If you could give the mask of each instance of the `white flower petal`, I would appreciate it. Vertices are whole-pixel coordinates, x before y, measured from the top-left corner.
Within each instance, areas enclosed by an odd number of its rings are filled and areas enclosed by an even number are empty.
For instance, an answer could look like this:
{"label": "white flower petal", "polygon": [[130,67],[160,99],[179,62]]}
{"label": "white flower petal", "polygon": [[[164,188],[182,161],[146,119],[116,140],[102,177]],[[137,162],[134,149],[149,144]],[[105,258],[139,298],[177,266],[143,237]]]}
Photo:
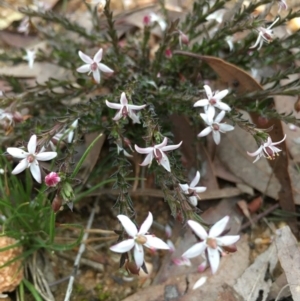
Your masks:
{"label": "white flower petal", "polygon": [[133,112],[135,111],[129,110],[128,114],[129,118],[131,118],[133,122],[133,123],[137,123],[139,124],[140,122],[139,117],[138,115]]}
{"label": "white flower petal", "polygon": [[129,110],[135,110],[135,111],[144,109],[147,105],[139,105],[141,106],[137,105],[133,105],[129,104],[128,107]]}
{"label": "white flower petal", "polygon": [[153,217],[151,212],[149,212],[147,217],[141,226],[139,232],[138,230],[138,234],[142,234],[143,235],[147,233],[151,226],[153,222]]}
{"label": "white flower petal", "polygon": [[123,215],[118,215],[117,217],[121,223],[125,230],[129,236],[134,237],[136,236],[138,232],[136,227],[135,225],[127,216]]}
{"label": "white flower petal", "polygon": [[229,236],[225,236],[216,238],[217,244],[220,246],[228,246],[233,244],[237,242],[240,238],[240,236],[238,235],[227,235]]}
{"label": "white flower petal", "polygon": [[220,124],[219,125],[219,131],[222,132],[226,132],[234,130],[234,126],[228,124],[222,123]]}
{"label": "white flower petal", "polygon": [[207,190],[207,187],[202,187],[198,186],[200,187],[193,187],[195,188],[191,189],[197,193],[201,193]]}
{"label": "white flower petal", "polygon": [[115,245],[110,247],[110,250],[119,253],[123,253],[127,252],[133,248],[135,244],[135,243],[134,239],[127,239]]}
{"label": "white flower petal", "polygon": [[159,148],[164,152],[176,149],[180,147],[182,143],[182,141],[176,145],[169,145],[161,147]]}
{"label": "white flower petal", "polygon": [[254,163],[258,161],[263,155],[261,154],[259,154],[255,159],[253,162]]}
{"label": "white flower petal", "polygon": [[28,151],[30,154],[34,154],[36,150],[37,137],[36,135],[32,135],[28,143],[27,147]]}
{"label": "white flower petal", "polygon": [[26,158],[22,160],[21,160],[17,166],[16,166],[12,172],[13,175],[18,174],[25,170],[29,165],[29,164]]}
{"label": "white flower petal", "polygon": [[212,128],[210,127],[206,127],[205,129],[200,132],[197,136],[199,137],[203,137],[206,136],[212,132]]}
{"label": "white flower petal", "polygon": [[219,236],[225,230],[226,226],[227,225],[230,218],[228,217],[230,216],[226,216],[213,225],[209,232],[209,237],[214,237],[214,238]]}
{"label": "white flower petal", "polygon": [[72,143],[74,136],[74,130],[70,130],[72,131],[69,131],[67,141],[69,142],[67,143]]}
{"label": "white flower petal", "polygon": [[42,152],[44,153],[40,153],[36,155],[36,159],[40,161],[47,161],[52,159],[56,157],[57,156],[57,152]]}
{"label": "white flower petal", "polygon": [[84,64],[86,65],[83,65],[75,70],[78,72],[81,73],[85,73],[90,72],[90,65],[88,64]]}
{"label": "white flower petal", "polygon": [[201,243],[197,243],[187,250],[182,256],[182,257],[188,258],[192,258],[196,257],[202,253],[203,253],[206,248],[207,247],[205,242],[199,242]]}
{"label": "white flower petal", "polygon": [[93,77],[96,83],[100,83],[101,78],[99,69],[98,68],[94,71],[93,72]]}
{"label": "white flower petal", "polygon": [[153,149],[154,149],[153,147],[141,148],[136,145],[134,146],[136,151],[141,154],[146,154],[153,153]]}
{"label": "white flower petal", "polygon": [[225,97],[226,97],[226,96],[229,92],[230,91],[226,89],[224,90],[223,90],[217,93],[212,97],[216,99],[219,101]]}
{"label": "white flower petal", "polygon": [[28,153],[23,150],[19,148],[12,147],[8,147],[10,148],[7,148],[7,152],[12,156],[16,158],[23,159],[25,158],[30,154]]}
{"label": "white flower petal", "polygon": [[128,105],[128,102],[125,92],[122,92],[120,99],[120,102],[122,106],[124,106]]}
{"label": "white flower petal", "polygon": [[162,143],[155,145],[156,150],[157,149],[160,149],[165,146],[166,146],[168,141],[167,138],[168,137],[164,137],[163,141],[162,142]]}
{"label": "white flower petal", "polygon": [[123,105],[115,103],[112,103],[106,100],[106,105],[110,108],[114,109],[118,109],[119,110],[123,108]]}
{"label": "white flower petal", "polygon": [[152,235],[145,235],[147,239],[147,242],[143,245],[146,246],[147,248],[154,249],[170,249],[168,245],[162,240],[159,238]]}
{"label": "white flower petal", "polygon": [[286,134],[285,134],[283,139],[277,142],[272,142],[272,145],[277,145],[283,142],[286,138]]}
{"label": "white flower petal", "polygon": [[210,105],[206,107],[205,112],[207,116],[207,119],[209,123],[207,124],[209,124],[213,123],[210,121],[214,118],[215,114],[215,106]]}
{"label": "white flower petal", "polygon": [[153,159],[153,153],[150,153],[145,157],[144,161],[139,165],[142,166],[146,166],[150,164],[151,164],[151,163]]}
{"label": "white flower petal", "polygon": [[221,110],[227,111],[231,111],[231,110],[230,106],[223,102],[220,102],[218,103],[214,106]]}
{"label": "white flower petal", "polygon": [[42,182],[41,177],[41,171],[39,167],[38,161],[37,160],[33,160],[35,161],[30,164],[30,171],[34,179],[39,183],[41,183]]}
{"label": "white flower petal", "polygon": [[206,94],[209,99],[212,97],[212,92],[211,88],[207,85],[204,85],[204,87]]}
{"label": "white flower petal", "polygon": [[135,242],[134,252],[134,256],[135,262],[138,268],[139,268],[143,265],[144,261],[144,251],[142,245],[140,245],[136,243]]}
{"label": "white flower petal", "polygon": [[247,151],[247,154],[250,156],[256,156],[261,153],[262,153],[263,149],[263,146],[260,146],[256,151],[251,153]]}
{"label": "white flower petal", "polygon": [[199,223],[192,220],[188,220],[188,222],[187,222],[192,229],[195,233],[201,240],[205,240],[208,236],[206,231],[203,227],[203,226],[199,224]]}
{"label": "white flower petal", "polygon": [[93,61],[97,63],[99,63],[102,59],[103,52],[102,48],[98,50],[98,51],[94,56]]}
{"label": "white flower petal", "polygon": [[108,73],[112,73],[115,71],[113,70],[104,64],[102,63],[98,63],[98,68],[103,72]]}
{"label": "white flower petal", "polygon": [[220,255],[218,249],[216,249],[208,248],[208,257],[211,268],[213,274],[216,273],[217,270],[219,266],[220,260]]}
{"label": "white flower petal", "polygon": [[192,188],[196,186],[200,180],[200,173],[201,172],[197,171],[195,176],[191,183],[190,184],[191,189]]}
{"label": "white flower petal", "polygon": [[189,185],[187,184],[179,184],[180,187],[184,193],[188,193]]}
{"label": "white flower petal", "polygon": [[207,114],[203,113],[200,113],[201,118],[202,118],[207,125],[211,125],[212,124],[212,120],[209,119]]}
{"label": "white flower petal", "polygon": [[203,99],[196,101],[196,103],[192,106],[197,107],[203,107],[209,105],[209,103],[208,99]]}
{"label": "white flower petal", "polygon": [[200,287],[205,284],[206,280],[207,282],[207,277],[205,276],[203,276],[194,284],[193,289],[194,290]]}
{"label": "white flower petal", "polygon": [[116,121],[120,120],[123,116],[122,109],[120,109],[113,118],[114,121]]}
{"label": "white flower petal", "polygon": [[79,50],[78,54],[81,59],[81,60],[87,64],[92,64],[93,62],[94,61],[90,58],[92,57],[90,57],[84,53],[80,51]]}
{"label": "white flower petal", "polygon": [[213,131],[213,137],[214,141],[218,146],[219,142],[220,144],[221,136],[219,131]]}
{"label": "white flower petal", "polygon": [[159,159],[159,164],[162,166],[169,172],[171,171],[170,164],[168,157],[162,152],[162,156],[160,160]]}
{"label": "white flower petal", "polygon": [[198,200],[196,196],[192,196],[190,197],[189,198],[189,202],[192,204],[190,205],[197,206],[198,202]]}
{"label": "white flower petal", "polygon": [[226,113],[225,111],[221,111],[216,117],[215,119],[215,123],[219,123],[224,117]]}

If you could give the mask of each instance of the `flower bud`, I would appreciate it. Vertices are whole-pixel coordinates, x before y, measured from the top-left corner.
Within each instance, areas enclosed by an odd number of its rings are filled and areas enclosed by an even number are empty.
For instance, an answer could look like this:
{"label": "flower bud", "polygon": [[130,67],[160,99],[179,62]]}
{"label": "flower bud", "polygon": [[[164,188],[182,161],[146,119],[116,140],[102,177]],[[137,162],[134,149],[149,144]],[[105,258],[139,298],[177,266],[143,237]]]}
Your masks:
{"label": "flower bud", "polygon": [[165,54],[166,58],[172,58],[172,53],[171,49],[167,48],[169,49],[166,49]]}
{"label": "flower bud", "polygon": [[51,206],[54,212],[57,213],[60,209],[62,205],[62,198],[58,195],[56,195],[52,202]]}
{"label": "flower bud", "polygon": [[61,191],[61,195],[64,201],[68,203],[69,202],[73,200],[74,198],[74,194],[72,186],[67,182],[65,182],[62,187]]}
{"label": "flower bud", "polygon": [[148,15],[147,15],[143,17],[143,23],[145,26],[149,26],[151,22],[151,17]]}
{"label": "flower bud", "polygon": [[179,36],[180,44],[183,44],[188,45],[189,43],[189,39],[187,35],[180,31],[179,32]]}
{"label": "flower bud", "polygon": [[52,172],[46,176],[45,179],[45,184],[49,187],[55,187],[61,180],[61,179],[57,173],[56,172]]}

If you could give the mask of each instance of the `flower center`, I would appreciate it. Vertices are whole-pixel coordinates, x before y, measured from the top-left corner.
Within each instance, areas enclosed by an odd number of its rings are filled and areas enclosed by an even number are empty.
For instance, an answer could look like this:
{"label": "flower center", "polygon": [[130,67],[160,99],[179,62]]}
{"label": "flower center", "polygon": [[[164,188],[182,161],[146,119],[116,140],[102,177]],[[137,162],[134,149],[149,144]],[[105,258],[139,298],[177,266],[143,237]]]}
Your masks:
{"label": "flower center", "polygon": [[98,67],[97,63],[95,62],[93,62],[90,67],[92,71],[96,71]]}
{"label": "flower center", "polygon": [[214,131],[219,131],[219,127],[220,128],[218,124],[214,123],[213,125],[212,123],[212,127]]}
{"label": "flower center", "polygon": [[209,101],[209,102],[211,105],[215,105],[217,102],[218,101],[214,98],[211,98]]}
{"label": "flower center", "polygon": [[267,155],[267,159],[274,160],[275,158],[276,153],[269,147],[265,147],[265,151]]}
{"label": "flower center", "polygon": [[29,163],[33,163],[35,159],[35,156],[31,154],[27,157],[28,164]]}
{"label": "flower center", "polygon": [[125,105],[122,109],[122,115],[123,117],[127,117],[128,115],[128,111],[126,106]]}
{"label": "flower center", "polygon": [[137,235],[135,239],[135,241],[139,244],[143,245],[147,242],[147,238],[145,236],[141,235]]}
{"label": "flower center", "polygon": [[158,149],[154,149],[155,160],[156,158],[157,162],[160,162],[162,158],[162,154],[160,150]]}
{"label": "flower center", "polygon": [[213,249],[217,249],[218,246],[216,240],[213,238],[208,237],[206,240],[206,244],[211,248]]}

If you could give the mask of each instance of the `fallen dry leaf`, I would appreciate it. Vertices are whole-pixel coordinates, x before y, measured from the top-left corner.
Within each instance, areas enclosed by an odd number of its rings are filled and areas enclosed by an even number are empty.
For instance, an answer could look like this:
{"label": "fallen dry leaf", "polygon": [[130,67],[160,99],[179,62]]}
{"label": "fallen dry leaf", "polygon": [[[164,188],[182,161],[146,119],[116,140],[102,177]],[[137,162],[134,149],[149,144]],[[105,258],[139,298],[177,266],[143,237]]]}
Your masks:
{"label": "fallen dry leaf", "polygon": [[276,254],[276,248],[273,243],[265,252],[261,254],[257,257],[252,265],[248,267],[241,277],[240,276],[236,283],[233,287],[237,293],[239,293],[245,300],[250,301],[258,301],[256,300],[264,301],[267,299],[272,283],[271,275],[278,261]]}
{"label": "fallen dry leaf", "polygon": [[286,226],[278,230],[275,241],[277,249],[278,256],[281,266],[285,272],[290,289],[294,300],[300,300],[300,287],[299,283],[300,275],[300,252],[297,240],[292,233],[290,227]]}

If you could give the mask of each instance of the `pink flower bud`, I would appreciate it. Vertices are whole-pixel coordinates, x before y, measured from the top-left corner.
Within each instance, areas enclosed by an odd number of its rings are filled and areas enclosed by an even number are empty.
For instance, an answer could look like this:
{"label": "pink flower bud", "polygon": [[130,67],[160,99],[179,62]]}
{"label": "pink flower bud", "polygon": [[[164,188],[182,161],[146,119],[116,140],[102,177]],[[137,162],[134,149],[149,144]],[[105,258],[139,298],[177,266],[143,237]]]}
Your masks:
{"label": "pink flower bud", "polygon": [[146,26],[149,26],[151,22],[151,17],[149,15],[145,15],[147,16],[144,16],[143,20],[143,24]]}
{"label": "pink flower bud", "polygon": [[172,58],[172,53],[171,49],[168,48],[167,50],[166,48],[165,55],[167,58]]}
{"label": "pink flower bud", "polygon": [[180,31],[179,30],[179,34],[180,44],[183,44],[188,45],[189,43],[189,39],[187,35]]}
{"label": "pink flower bud", "polygon": [[56,172],[52,172],[46,176],[45,179],[45,184],[49,187],[55,187],[61,180],[61,179],[57,173]]}

